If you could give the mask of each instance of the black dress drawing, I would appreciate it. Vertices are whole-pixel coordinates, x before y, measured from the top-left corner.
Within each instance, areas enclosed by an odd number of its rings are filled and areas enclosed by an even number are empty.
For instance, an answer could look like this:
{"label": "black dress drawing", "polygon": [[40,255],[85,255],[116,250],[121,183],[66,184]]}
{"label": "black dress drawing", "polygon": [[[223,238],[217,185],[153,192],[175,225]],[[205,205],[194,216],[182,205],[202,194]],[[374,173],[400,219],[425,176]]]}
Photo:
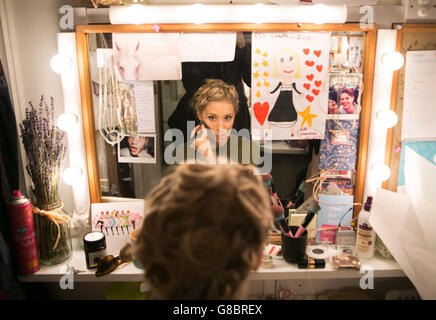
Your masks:
{"label": "black dress drawing", "polygon": [[278,126],[286,127],[295,125],[297,120],[297,113],[293,101],[293,90],[295,90],[298,94],[302,94],[297,89],[294,83],[290,86],[283,85],[281,81],[277,86],[271,93],[272,94],[276,92],[280,88],[282,88],[273,107],[268,117],[268,122]]}

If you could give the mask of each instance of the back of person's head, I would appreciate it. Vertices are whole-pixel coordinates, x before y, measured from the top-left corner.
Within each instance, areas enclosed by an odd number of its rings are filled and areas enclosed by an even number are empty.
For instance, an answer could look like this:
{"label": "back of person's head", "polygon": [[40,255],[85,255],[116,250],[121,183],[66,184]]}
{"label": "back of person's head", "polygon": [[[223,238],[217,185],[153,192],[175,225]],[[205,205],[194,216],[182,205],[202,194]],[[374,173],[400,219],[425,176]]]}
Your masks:
{"label": "back of person's head", "polygon": [[153,294],[159,299],[237,299],[242,284],[247,278],[251,270],[256,269],[260,261],[272,218],[268,196],[260,177],[254,174],[252,166],[191,164],[178,166],[174,172],[164,177],[158,186],[152,190],[146,201],[146,215],[138,239],[136,250],[136,256],[145,269],[145,276],[151,285]]}

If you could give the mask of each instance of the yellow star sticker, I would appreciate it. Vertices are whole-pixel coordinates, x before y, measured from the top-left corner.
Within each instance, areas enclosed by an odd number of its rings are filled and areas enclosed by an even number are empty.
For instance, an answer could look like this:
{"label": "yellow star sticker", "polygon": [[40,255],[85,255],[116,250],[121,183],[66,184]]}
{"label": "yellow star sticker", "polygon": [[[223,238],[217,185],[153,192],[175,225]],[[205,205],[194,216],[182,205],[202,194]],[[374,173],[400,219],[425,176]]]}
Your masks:
{"label": "yellow star sticker", "polygon": [[306,121],[308,125],[310,127],[312,127],[312,118],[314,118],[318,116],[318,115],[310,113],[310,106],[311,108],[310,104],[303,112],[298,112],[298,113],[303,119],[303,120],[300,127],[304,127],[303,126]]}
{"label": "yellow star sticker", "polygon": [[253,74],[255,78],[258,78],[260,74],[259,73],[258,71],[257,71]]}
{"label": "yellow star sticker", "polygon": [[259,65],[258,61],[257,63],[256,61],[254,64],[254,67],[258,67]]}
{"label": "yellow star sticker", "polygon": [[261,50],[257,48],[256,50],[256,54],[261,54]]}
{"label": "yellow star sticker", "polygon": [[264,81],[264,85],[265,87],[269,87],[270,85],[270,83],[265,80]]}
{"label": "yellow star sticker", "polygon": [[263,55],[262,53],[262,56],[267,57],[268,55],[268,53],[266,51]]}
{"label": "yellow star sticker", "polygon": [[261,82],[259,80],[256,84],[256,86],[260,87],[261,86]]}
{"label": "yellow star sticker", "polygon": [[260,91],[259,93],[259,89],[256,94],[256,97],[260,98],[261,96]]}
{"label": "yellow star sticker", "polygon": [[265,59],[262,63],[263,66],[266,67],[268,66],[268,63]]}
{"label": "yellow star sticker", "polygon": [[269,75],[269,73],[268,72],[264,72],[263,76],[264,74],[264,77],[268,77]]}

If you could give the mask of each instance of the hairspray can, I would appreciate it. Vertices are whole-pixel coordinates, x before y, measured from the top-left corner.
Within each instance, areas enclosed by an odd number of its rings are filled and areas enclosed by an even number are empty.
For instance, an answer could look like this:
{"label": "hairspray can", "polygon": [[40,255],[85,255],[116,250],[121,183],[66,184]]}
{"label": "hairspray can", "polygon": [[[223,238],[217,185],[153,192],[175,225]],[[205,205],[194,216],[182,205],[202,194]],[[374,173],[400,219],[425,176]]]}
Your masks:
{"label": "hairspray can", "polygon": [[12,193],[12,197],[8,202],[8,210],[13,242],[15,257],[18,268],[18,273],[21,275],[25,275],[32,274],[38,271],[40,267],[38,256],[38,252],[33,220],[33,216],[31,204],[31,201],[27,198],[18,190],[14,190]]}

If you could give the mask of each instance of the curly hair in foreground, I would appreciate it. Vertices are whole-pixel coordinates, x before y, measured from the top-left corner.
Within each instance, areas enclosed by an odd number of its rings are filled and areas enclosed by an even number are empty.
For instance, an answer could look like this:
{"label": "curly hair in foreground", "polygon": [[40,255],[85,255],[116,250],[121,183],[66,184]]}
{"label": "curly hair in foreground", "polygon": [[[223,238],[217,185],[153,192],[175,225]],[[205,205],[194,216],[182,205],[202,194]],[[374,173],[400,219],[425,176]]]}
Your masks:
{"label": "curly hair in foreground", "polygon": [[177,167],[174,172],[162,178],[160,184],[152,190],[146,201],[145,218],[139,234],[136,249],[136,256],[145,269],[145,277],[151,284],[153,293],[157,299],[230,299],[241,298],[243,288],[250,271],[257,268],[261,260],[264,246],[272,220],[268,195],[260,177],[254,174],[254,167],[238,165],[221,165],[185,164]]}

